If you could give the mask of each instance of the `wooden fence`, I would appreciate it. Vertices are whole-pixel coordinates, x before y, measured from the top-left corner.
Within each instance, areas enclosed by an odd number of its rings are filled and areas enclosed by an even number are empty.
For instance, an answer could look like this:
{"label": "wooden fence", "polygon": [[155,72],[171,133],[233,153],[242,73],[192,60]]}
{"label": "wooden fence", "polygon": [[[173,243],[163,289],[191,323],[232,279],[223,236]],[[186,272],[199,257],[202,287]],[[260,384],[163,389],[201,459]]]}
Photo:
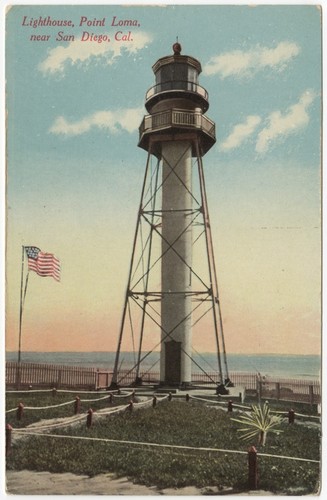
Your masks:
{"label": "wooden fence", "polygon": [[74,387],[90,389],[92,390],[96,388],[97,380],[97,371],[93,368],[85,368],[44,364],[6,362],[6,386],[9,388],[26,388],[30,386],[36,387],[59,388],[67,388]]}
{"label": "wooden fence", "polygon": [[258,397],[264,399],[272,399],[289,401],[310,403],[311,404],[320,403],[321,399],[320,382],[317,380],[312,380],[308,381],[299,379],[282,379],[270,378],[263,380],[258,380],[257,387]]}
{"label": "wooden fence", "polygon": [[[30,386],[52,388],[76,388],[94,390],[106,388],[110,386],[112,378],[112,371],[97,370],[93,368],[87,368],[42,364],[6,362],[6,388],[26,388]],[[256,373],[230,372],[230,378],[235,386],[244,386],[247,391],[251,391],[260,399],[273,399],[289,401],[306,402],[312,404],[321,402],[320,380],[291,379],[258,377]],[[210,372],[206,375],[202,373],[192,373],[192,383],[210,386],[220,382],[218,372]],[[135,371],[120,371],[118,382],[125,386],[133,384],[136,377]],[[159,372],[148,372],[141,374],[143,384],[158,384],[160,379]]]}

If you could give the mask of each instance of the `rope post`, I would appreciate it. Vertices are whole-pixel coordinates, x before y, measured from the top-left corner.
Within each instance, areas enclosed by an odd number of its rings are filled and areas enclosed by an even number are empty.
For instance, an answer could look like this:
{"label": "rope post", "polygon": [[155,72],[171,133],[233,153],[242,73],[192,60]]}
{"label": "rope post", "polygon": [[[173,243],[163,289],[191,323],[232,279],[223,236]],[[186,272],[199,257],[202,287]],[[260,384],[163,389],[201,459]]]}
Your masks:
{"label": "rope post", "polygon": [[228,403],[227,411],[229,412],[233,412],[233,404],[232,400],[229,400]]}
{"label": "rope post", "polygon": [[6,426],[6,456],[8,456],[11,452],[12,431],[13,429],[11,425],[9,424],[8,424]]}
{"label": "rope post", "polygon": [[290,424],[294,424],[295,416],[295,411],[292,409],[290,409],[288,415],[288,423]]}
{"label": "rope post", "polygon": [[112,403],[113,399],[113,395],[111,392],[108,397],[110,405]]}
{"label": "rope post", "polygon": [[133,410],[133,405],[134,407],[133,402],[132,400],[131,400],[128,406],[128,409],[131,413]]}
{"label": "rope post", "polygon": [[80,411],[80,400],[79,396],[76,396],[74,404],[74,414],[77,415]]}
{"label": "rope post", "polygon": [[157,403],[157,399],[155,395],[153,398],[153,400],[152,404],[153,408],[155,408]]}
{"label": "rope post", "polygon": [[189,394],[187,392],[186,397],[186,402],[189,402],[190,398]]}
{"label": "rope post", "polygon": [[250,490],[256,490],[258,486],[258,477],[257,456],[257,451],[255,447],[251,446],[248,450],[248,485]]}
{"label": "rope post", "polygon": [[52,390],[52,395],[54,398],[57,394],[57,390],[58,389],[54,388]]}
{"label": "rope post", "polygon": [[22,419],[24,411],[24,407],[23,403],[20,402],[17,408],[17,420],[21,421],[20,420]]}
{"label": "rope post", "polygon": [[90,428],[92,425],[93,414],[93,410],[90,408],[87,413],[87,417],[86,424],[87,428]]}
{"label": "rope post", "polygon": [[135,390],[133,390],[131,398],[132,401],[135,402]]}
{"label": "rope post", "polygon": [[172,399],[172,394],[173,393],[169,392],[168,397],[168,401],[171,401]]}
{"label": "rope post", "polygon": [[117,392],[118,395],[121,395],[121,392],[120,387]]}

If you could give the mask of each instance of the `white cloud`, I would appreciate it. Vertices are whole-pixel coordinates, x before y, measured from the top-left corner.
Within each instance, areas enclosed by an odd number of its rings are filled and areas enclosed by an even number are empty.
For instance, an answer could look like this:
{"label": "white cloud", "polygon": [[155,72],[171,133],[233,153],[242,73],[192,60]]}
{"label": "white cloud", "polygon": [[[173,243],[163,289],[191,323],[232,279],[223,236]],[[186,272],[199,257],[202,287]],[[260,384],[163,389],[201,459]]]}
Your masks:
{"label": "white cloud", "polygon": [[98,111],[81,119],[81,120],[74,122],[67,121],[65,117],[61,116],[57,117],[55,121],[49,130],[50,133],[58,135],[71,136],[81,135],[87,132],[93,127],[106,130],[112,133],[115,133],[122,129],[130,133],[138,129],[145,111],[141,106],[140,108],[134,108],[111,111]]}
{"label": "white cloud", "polygon": [[38,69],[45,74],[59,74],[63,75],[67,64],[74,65],[88,65],[92,60],[100,61],[107,65],[112,64],[116,57],[121,56],[124,51],[129,54],[133,54],[146,47],[147,44],[151,42],[151,36],[144,32],[136,32],[132,41],[123,41],[117,42],[113,40],[109,42],[105,42],[100,43],[87,41],[85,42],[78,40],[70,42],[67,46],[58,46],[49,50],[46,59],[39,64]]}
{"label": "white cloud", "polygon": [[254,115],[248,115],[245,122],[235,125],[231,133],[221,145],[220,148],[223,151],[227,151],[236,148],[242,144],[254,131],[258,125],[261,121],[261,117]]}
{"label": "white cloud", "polygon": [[316,96],[314,92],[310,90],[306,90],[301,96],[298,102],[288,108],[284,114],[279,110],[272,112],[267,119],[267,126],[259,132],[255,150],[259,153],[264,153],[268,150],[271,143],[277,139],[283,139],[289,135],[294,133],[305,126],[309,123],[309,116],[307,110],[312,103]]}
{"label": "white cloud", "polygon": [[231,76],[235,76],[239,78],[252,76],[260,70],[268,68],[280,71],[284,69],[289,61],[298,55],[300,51],[300,47],[296,43],[284,41],[279,43],[275,48],[270,48],[258,46],[250,50],[246,51],[236,50],[212,57],[204,67],[204,74],[209,75],[217,74],[224,78]]}

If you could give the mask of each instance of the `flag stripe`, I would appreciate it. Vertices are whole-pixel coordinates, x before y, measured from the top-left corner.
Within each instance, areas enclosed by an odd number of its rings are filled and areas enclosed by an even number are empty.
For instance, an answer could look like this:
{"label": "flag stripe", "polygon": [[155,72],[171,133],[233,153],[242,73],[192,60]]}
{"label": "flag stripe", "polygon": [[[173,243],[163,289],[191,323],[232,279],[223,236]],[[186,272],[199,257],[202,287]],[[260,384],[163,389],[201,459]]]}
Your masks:
{"label": "flag stripe", "polygon": [[36,272],[39,276],[43,277],[52,276],[55,280],[60,281],[60,262],[53,254],[42,252],[39,248],[35,247],[25,247],[28,259],[28,264],[29,270]]}

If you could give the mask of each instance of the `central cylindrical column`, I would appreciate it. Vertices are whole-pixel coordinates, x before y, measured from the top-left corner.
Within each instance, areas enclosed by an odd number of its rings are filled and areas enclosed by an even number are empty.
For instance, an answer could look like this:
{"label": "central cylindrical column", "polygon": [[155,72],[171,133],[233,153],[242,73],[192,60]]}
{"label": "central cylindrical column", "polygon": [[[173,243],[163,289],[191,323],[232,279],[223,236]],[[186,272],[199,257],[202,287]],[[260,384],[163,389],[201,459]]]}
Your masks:
{"label": "central cylindrical column", "polygon": [[191,384],[191,314],[192,308],[190,290],[191,292],[192,238],[192,228],[190,224],[192,217],[192,146],[190,141],[168,141],[162,143],[162,248],[162,301],[161,310],[162,338],[160,362],[160,380],[162,384],[174,385]]}

